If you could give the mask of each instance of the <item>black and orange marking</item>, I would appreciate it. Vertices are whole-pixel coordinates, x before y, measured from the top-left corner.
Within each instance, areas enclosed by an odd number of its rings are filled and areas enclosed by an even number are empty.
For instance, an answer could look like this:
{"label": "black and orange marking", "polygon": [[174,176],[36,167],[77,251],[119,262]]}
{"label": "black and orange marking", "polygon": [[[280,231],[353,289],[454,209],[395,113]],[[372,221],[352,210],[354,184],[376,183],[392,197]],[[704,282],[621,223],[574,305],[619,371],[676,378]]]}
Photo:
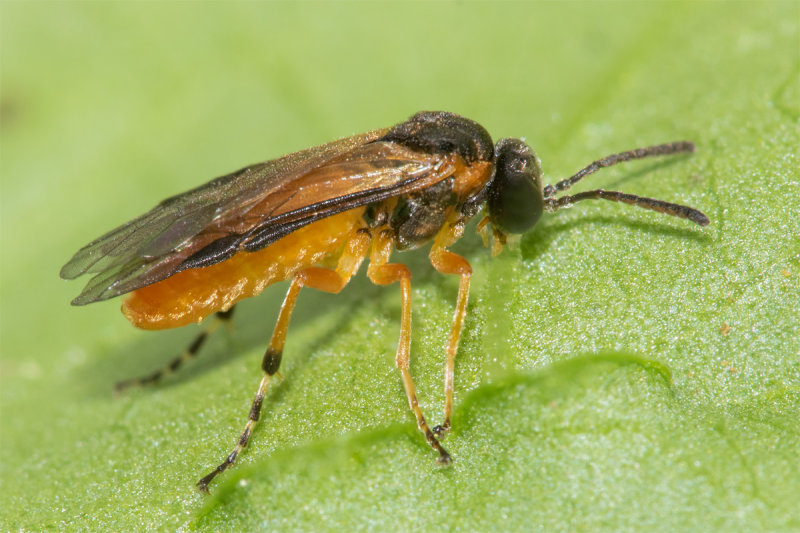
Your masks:
{"label": "black and orange marking", "polygon": [[[310,287],[335,294],[343,289],[368,256],[367,277],[377,285],[400,284],[401,320],[396,362],[412,413],[430,446],[438,453],[438,463],[449,464],[451,457],[438,440],[448,433],[453,405],[455,359],[466,313],[472,270],[467,260],[447,249],[462,236],[466,223],[483,209],[484,216],[477,228],[486,243],[491,232],[493,253],[499,252],[507,234],[524,232],[534,226],[544,211],[552,212],[589,198],[622,202],[708,225],[706,215],[690,207],[614,191],[596,190],[554,197],[596,170],[628,160],[690,152],[695,149],[691,142],[670,143],[620,153],[595,161],[570,178],[543,188],[541,165],[532,150],[520,139],[502,139],[495,144],[485,128],[470,120],[447,112],[422,112],[393,127],[346,138],[243,169],[166,200],[147,213],[111,231],[83,248],[61,269],[61,277],[71,279],[86,273],[95,274],[73,304],[82,305],[129,293],[121,311],[136,327],[163,330],[199,321],[215,313],[219,319],[193,341],[187,351],[164,368],[141,378],[119,383],[118,388],[155,382],[194,356],[214,328],[229,318],[236,301],[255,295],[274,282],[291,281],[262,363],[263,374],[244,429],[233,450],[217,468],[197,483],[205,491],[212,479],[232,465],[249,442],[272,377],[278,373],[291,316],[301,288]],[[416,248],[432,241],[429,262],[440,273],[459,276],[458,298],[445,354],[444,376],[444,423],[430,428],[420,407],[409,367],[411,331],[411,273],[404,264],[390,262],[392,251]]]}

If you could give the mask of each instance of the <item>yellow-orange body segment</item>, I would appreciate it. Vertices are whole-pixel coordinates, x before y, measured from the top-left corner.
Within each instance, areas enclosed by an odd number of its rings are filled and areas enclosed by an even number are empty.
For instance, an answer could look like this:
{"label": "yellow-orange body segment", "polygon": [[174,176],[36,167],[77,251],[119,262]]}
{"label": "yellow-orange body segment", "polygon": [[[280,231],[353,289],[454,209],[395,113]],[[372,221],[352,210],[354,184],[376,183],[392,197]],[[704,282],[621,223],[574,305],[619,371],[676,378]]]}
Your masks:
{"label": "yellow-orange body segment", "polygon": [[261,250],[254,252],[240,252],[229,259],[208,267],[184,270],[158,283],[135,290],[123,303],[122,312],[134,326],[144,329],[169,329],[201,321],[206,317],[218,311],[229,309],[239,300],[257,295],[272,283],[289,279],[299,270],[337,258],[348,239],[353,233],[366,225],[362,216],[366,207],[359,207],[312,223],[295,231]]}

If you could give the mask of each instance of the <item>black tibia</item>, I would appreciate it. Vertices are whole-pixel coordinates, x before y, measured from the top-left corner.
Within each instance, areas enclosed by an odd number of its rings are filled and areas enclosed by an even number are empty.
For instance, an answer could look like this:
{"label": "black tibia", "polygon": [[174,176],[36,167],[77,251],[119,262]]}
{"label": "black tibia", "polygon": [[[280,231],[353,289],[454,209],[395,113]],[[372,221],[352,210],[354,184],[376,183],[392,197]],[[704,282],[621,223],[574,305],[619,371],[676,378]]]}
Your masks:
{"label": "black tibia", "polygon": [[211,333],[218,327],[221,322],[230,322],[235,306],[228,310],[216,313],[214,318],[209,326],[195,337],[189,345],[186,350],[176,357],[163,367],[149,374],[140,377],[123,380],[115,384],[115,392],[119,393],[128,388],[134,386],[142,386],[152,384],[158,382],[167,374],[175,372],[187,361],[195,357]]}

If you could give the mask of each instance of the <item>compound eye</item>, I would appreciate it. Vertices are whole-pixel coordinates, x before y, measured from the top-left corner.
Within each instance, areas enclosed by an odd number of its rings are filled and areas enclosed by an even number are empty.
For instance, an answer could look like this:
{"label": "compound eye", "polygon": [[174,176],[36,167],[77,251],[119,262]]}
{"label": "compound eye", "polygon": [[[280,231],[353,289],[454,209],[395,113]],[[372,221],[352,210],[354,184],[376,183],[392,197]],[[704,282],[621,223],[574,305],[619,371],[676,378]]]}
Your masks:
{"label": "compound eye", "polygon": [[495,176],[489,188],[487,201],[490,219],[493,225],[504,233],[521,234],[533,227],[542,215],[544,204],[541,182],[541,167],[534,153],[525,143],[518,139],[501,139],[495,148],[496,166]]}

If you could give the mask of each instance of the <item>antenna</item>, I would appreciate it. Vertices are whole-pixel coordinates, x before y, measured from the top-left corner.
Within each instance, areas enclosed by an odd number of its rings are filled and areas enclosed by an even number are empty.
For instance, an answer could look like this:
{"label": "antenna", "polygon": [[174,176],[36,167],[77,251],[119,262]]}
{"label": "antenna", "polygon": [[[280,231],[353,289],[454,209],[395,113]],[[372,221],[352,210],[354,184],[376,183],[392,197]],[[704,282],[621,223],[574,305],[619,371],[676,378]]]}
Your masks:
{"label": "antenna", "polygon": [[595,161],[572,176],[553,185],[546,185],[543,190],[545,208],[551,212],[571,205],[579,201],[590,199],[602,199],[624,203],[689,220],[701,226],[707,226],[710,222],[706,215],[698,210],[687,206],[621,192],[598,189],[554,198],[556,193],[567,189],[585,177],[603,168],[615,165],[630,160],[666,155],[694,152],[696,148],[693,142],[686,141],[680,141],[636,149],[610,155],[602,159]]}

